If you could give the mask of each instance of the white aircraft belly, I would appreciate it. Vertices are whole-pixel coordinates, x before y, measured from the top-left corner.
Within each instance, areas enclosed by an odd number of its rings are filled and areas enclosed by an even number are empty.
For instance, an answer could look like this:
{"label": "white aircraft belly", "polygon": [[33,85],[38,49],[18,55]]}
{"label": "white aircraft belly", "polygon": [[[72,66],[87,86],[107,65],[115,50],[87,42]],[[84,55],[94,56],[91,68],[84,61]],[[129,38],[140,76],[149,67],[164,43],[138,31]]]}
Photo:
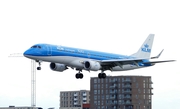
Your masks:
{"label": "white aircraft belly", "polygon": [[122,68],[119,66],[113,67],[112,71],[113,70],[114,71],[118,71],[131,70],[138,68],[137,66],[127,65],[123,65]]}
{"label": "white aircraft belly", "polygon": [[64,64],[72,67],[83,68],[83,66],[82,62],[85,61],[91,60],[93,59],[83,58],[76,57],[66,56],[27,56],[30,58],[35,60],[39,60],[47,62],[58,63]]}

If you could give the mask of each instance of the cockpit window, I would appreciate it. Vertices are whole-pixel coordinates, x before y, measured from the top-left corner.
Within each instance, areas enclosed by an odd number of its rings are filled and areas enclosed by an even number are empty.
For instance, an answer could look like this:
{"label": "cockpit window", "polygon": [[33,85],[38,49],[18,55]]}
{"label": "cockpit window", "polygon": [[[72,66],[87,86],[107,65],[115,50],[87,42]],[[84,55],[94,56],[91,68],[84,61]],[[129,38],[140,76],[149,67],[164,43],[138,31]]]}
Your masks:
{"label": "cockpit window", "polygon": [[36,46],[39,48],[41,48],[41,46]]}
{"label": "cockpit window", "polygon": [[41,48],[41,46],[35,45],[35,46],[30,47],[32,48]]}

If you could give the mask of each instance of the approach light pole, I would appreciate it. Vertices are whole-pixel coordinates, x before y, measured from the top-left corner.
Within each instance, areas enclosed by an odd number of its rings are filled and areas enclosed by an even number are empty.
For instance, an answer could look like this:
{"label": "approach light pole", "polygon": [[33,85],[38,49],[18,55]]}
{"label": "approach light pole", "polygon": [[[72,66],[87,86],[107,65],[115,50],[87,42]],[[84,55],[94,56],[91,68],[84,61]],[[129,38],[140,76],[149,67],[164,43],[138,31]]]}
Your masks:
{"label": "approach light pole", "polygon": [[[36,105],[36,64],[35,60],[31,60],[31,107],[33,107],[33,109],[35,109]],[[11,54],[7,57],[24,57],[22,53],[13,53],[15,54]]]}

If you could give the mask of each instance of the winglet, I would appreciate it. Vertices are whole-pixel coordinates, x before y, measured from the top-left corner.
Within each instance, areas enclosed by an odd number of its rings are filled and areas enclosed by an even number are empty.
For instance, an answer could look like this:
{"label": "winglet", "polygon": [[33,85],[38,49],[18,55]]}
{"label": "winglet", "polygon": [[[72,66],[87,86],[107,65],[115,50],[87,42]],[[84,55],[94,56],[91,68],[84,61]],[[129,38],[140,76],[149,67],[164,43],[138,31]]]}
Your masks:
{"label": "winglet", "polygon": [[161,55],[164,49],[156,56],[155,57],[151,57],[151,59],[159,58]]}

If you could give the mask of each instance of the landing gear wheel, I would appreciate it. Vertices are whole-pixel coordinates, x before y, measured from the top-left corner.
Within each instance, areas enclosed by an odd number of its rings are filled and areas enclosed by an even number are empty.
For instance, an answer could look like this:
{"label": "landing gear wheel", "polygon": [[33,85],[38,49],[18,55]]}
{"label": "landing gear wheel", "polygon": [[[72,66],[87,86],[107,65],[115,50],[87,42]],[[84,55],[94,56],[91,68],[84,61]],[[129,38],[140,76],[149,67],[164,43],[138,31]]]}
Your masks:
{"label": "landing gear wheel", "polygon": [[106,74],[104,73],[99,73],[98,76],[99,79],[103,79],[106,78]]}
{"label": "landing gear wheel", "polygon": [[82,73],[78,74],[80,75],[80,79],[82,79],[83,78],[83,74]]}
{"label": "landing gear wheel", "polygon": [[102,76],[100,72],[98,75],[98,79],[99,77],[101,79]]}
{"label": "landing gear wheel", "polygon": [[82,73],[78,73],[74,76],[78,79],[82,79],[83,78],[83,74]]}
{"label": "landing gear wheel", "polygon": [[79,74],[78,73],[75,75],[76,79],[79,79]]}
{"label": "landing gear wheel", "polygon": [[37,67],[37,70],[41,70],[41,67]]}
{"label": "landing gear wheel", "polygon": [[39,67],[37,67],[37,70],[41,70],[41,62],[43,61],[36,60],[37,63],[38,61]]}
{"label": "landing gear wheel", "polygon": [[102,73],[102,78],[106,78],[106,74],[104,73]]}

